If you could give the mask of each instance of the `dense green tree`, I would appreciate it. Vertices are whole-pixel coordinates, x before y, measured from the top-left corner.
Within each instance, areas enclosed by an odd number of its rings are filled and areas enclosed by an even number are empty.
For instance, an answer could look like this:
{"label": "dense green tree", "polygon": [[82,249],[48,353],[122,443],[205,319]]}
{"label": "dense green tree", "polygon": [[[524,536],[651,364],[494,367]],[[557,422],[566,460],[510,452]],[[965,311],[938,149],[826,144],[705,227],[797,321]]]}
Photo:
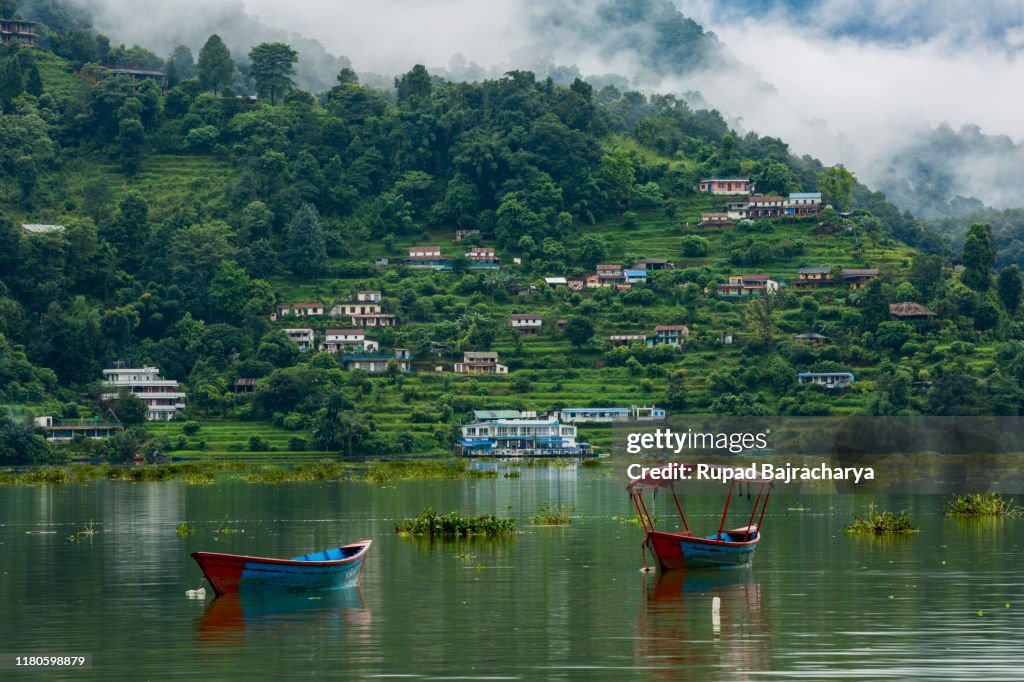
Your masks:
{"label": "dense green tree", "polygon": [[867,287],[860,299],[862,328],[868,331],[875,329],[881,324],[889,319],[888,300],[883,289],[881,281],[874,279]]}
{"label": "dense green tree", "polygon": [[249,74],[255,81],[257,92],[261,98],[269,99],[271,104],[275,104],[294,87],[293,77],[295,73],[294,67],[298,60],[298,53],[287,44],[280,42],[262,43],[253,47],[249,53],[250,67]]}
{"label": "dense green tree", "polygon": [[964,244],[962,258],[964,269],[961,275],[961,281],[975,291],[987,291],[991,285],[991,269],[995,261],[995,252],[992,244],[991,231],[988,225],[975,223],[970,226]]}
{"label": "dense green tree", "polygon": [[44,438],[34,433],[29,419],[16,417],[10,410],[0,410],[0,466],[5,466],[19,464],[36,464],[53,463],[62,459],[56,456]]}
{"label": "dense green tree", "polygon": [[[194,78],[197,74],[195,61],[192,51],[188,46],[182,45],[176,45],[167,61],[169,86],[174,87],[180,82]],[[170,83],[173,69],[174,81]]]}
{"label": "dense green tree", "polygon": [[853,174],[842,166],[836,165],[817,175],[818,191],[822,193],[822,201],[832,206],[836,211],[843,212],[849,209],[856,181]]}
{"label": "dense green tree", "polygon": [[594,326],[590,319],[576,316],[569,319],[565,326],[564,333],[574,347],[582,347],[588,344],[594,336],[595,330]]}
{"label": "dense green tree", "polygon": [[1000,270],[997,282],[997,290],[999,299],[1009,314],[1014,315],[1019,308],[1024,290],[1022,283],[1020,271],[1017,265],[1013,264]]}
{"label": "dense green tree", "polygon": [[202,89],[219,94],[234,81],[235,66],[228,49],[222,40],[218,35],[212,34],[200,50],[196,70]]}
{"label": "dense green tree", "polygon": [[685,373],[676,371],[669,376],[665,399],[665,406],[670,409],[681,410],[687,408],[688,393],[686,388]]}
{"label": "dense green tree", "polygon": [[117,417],[120,422],[126,426],[132,426],[141,424],[146,421],[148,410],[146,403],[129,390],[125,389],[119,392],[116,399],[112,400],[111,409]]}
{"label": "dense green tree", "polygon": [[301,206],[289,222],[286,235],[286,250],[283,256],[290,269],[296,274],[307,275],[317,275],[322,273],[327,264],[326,242],[319,214],[312,204],[306,203]]}

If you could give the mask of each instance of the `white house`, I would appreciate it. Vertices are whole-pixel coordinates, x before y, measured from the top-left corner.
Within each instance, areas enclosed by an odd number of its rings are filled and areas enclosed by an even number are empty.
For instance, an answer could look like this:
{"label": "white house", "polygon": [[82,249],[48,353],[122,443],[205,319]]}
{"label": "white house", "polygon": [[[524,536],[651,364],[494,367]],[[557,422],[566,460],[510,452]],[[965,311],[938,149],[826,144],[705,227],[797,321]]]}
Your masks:
{"label": "white house", "polygon": [[359,329],[326,329],[325,334],[325,340],[319,343],[319,350],[333,353],[346,352],[375,351],[379,349],[379,343],[372,339],[367,339],[363,330]]}
{"label": "white house", "polygon": [[460,454],[467,456],[553,457],[587,457],[593,453],[589,444],[576,441],[576,426],[563,424],[555,417],[542,418],[500,418],[475,421],[461,427],[461,438],[458,443]]}
{"label": "white house", "polygon": [[508,367],[499,363],[498,362],[499,353],[492,351],[477,352],[473,351],[465,351],[463,363],[456,363],[454,366],[454,373],[477,375],[500,374],[508,374]]}
{"label": "white house", "polygon": [[525,334],[533,334],[541,330],[543,323],[542,317],[538,314],[532,313],[526,313],[522,314],[510,314],[509,319],[512,329],[517,330]]}
{"label": "white house", "polygon": [[144,367],[140,368],[115,368],[103,370],[104,379],[102,385],[104,391],[100,397],[104,400],[115,400],[121,391],[129,391],[147,404],[147,421],[167,421],[173,419],[176,414],[185,408],[185,393],[178,390],[178,381],[161,379],[159,370],[154,367]]}

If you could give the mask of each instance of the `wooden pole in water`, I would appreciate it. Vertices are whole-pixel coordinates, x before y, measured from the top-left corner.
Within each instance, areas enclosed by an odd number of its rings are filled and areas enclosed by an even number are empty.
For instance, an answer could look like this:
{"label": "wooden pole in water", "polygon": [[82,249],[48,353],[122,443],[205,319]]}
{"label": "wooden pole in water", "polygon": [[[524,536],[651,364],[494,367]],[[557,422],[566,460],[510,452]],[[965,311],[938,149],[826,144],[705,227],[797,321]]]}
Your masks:
{"label": "wooden pole in water", "polygon": [[722,536],[722,532],[726,518],[735,482],[730,480],[730,485],[728,494],[727,498],[721,519],[720,524],[718,531],[718,539],[721,540]]}

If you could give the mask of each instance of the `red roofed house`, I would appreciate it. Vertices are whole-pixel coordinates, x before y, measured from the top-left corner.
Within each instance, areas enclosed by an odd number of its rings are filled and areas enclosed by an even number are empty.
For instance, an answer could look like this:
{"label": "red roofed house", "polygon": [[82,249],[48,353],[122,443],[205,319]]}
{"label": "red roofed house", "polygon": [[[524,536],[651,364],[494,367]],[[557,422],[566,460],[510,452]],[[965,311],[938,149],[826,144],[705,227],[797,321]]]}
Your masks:
{"label": "red roofed house", "polygon": [[683,325],[663,325],[655,327],[655,336],[647,341],[647,345],[651,346],[667,344],[677,346],[681,346],[685,341],[688,336],[689,331],[687,326]]}

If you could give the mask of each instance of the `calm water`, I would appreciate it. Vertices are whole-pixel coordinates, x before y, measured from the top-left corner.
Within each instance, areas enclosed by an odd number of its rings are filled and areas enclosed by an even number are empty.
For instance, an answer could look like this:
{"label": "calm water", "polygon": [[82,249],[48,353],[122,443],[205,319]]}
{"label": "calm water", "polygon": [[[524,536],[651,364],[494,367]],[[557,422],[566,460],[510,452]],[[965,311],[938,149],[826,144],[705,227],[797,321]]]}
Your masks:
{"label": "calm water", "polygon": [[[631,506],[621,483],[609,477],[606,471],[524,468],[521,480],[402,482],[384,487],[361,483],[265,485],[231,481],[211,485],[105,482],[60,487],[0,488],[0,652],[93,653],[93,670],[25,674],[24,679],[312,678],[317,679],[694,679],[1024,679],[1024,521],[966,523],[942,519],[938,497],[879,498],[817,495],[773,497],[764,524],[765,535],[752,569],[661,576],[641,573],[640,529],[627,522]],[[201,574],[188,554],[199,549],[288,556],[363,538],[374,539],[360,588],[332,596],[255,600],[186,598],[184,590],[198,586]],[[514,514],[525,534],[505,542],[424,543],[395,537],[393,522],[426,506],[475,514]],[[841,525],[872,499],[884,508],[909,510],[923,530],[907,540],[882,542],[843,537]],[[548,501],[576,507],[570,527],[533,528],[527,519]],[[722,500],[699,495],[692,500],[691,527],[713,531]],[[92,521],[99,533],[76,544],[66,538]],[[198,535],[182,541],[174,532],[182,520],[195,523]],[[720,625],[711,622],[712,597],[721,598]],[[216,535],[225,518],[237,534]]]}

